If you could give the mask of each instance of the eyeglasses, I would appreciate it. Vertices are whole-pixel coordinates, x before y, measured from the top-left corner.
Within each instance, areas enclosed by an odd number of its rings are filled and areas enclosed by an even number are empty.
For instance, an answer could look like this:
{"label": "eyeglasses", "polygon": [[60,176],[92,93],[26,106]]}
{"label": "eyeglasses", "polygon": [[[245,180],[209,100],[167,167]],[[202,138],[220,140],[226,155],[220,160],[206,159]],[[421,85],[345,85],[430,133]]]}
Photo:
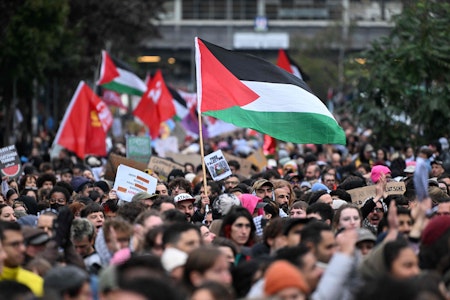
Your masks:
{"label": "eyeglasses", "polygon": [[50,203],[54,204],[52,203],[64,204],[66,203],[66,199],[64,198],[50,198],[49,202],[50,200]]}
{"label": "eyeglasses", "polygon": [[381,208],[375,207],[373,210],[373,212],[383,213],[385,211]]}

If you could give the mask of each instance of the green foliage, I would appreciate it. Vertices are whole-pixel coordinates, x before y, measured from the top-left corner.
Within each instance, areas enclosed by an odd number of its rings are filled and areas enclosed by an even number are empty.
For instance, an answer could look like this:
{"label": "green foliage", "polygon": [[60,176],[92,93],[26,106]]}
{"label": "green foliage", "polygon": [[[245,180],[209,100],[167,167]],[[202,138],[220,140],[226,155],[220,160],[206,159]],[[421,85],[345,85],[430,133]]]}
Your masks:
{"label": "green foliage", "polygon": [[450,42],[448,38],[450,34],[450,4],[443,1],[432,1],[420,0],[414,5],[408,6],[400,15],[395,18],[395,26],[391,34],[373,43],[371,48],[359,55],[366,60],[364,64],[356,64],[353,56],[348,64],[348,78],[356,90],[356,96],[350,107],[359,124],[372,128],[380,144],[390,144],[410,142],[416,144],[436,138],[447,135],[450,130],[450,106]]}
{"label": "green foliage", "polygon": [[[26,0],[15,0],[13,1],[0,1],[0,82],[0,107],[6,115],[4,122],[6,129],[5,139],[10,134],[11,112],[14,95],[25,119],[30,127],[31,113],[31,99],[39,99],[48,108],[47,113],[56,112],[55,118],[59,121],[80,79],[93,82],[99,66],[101,49],[108,49],[117,57],[124,53],[131,55],[136,54],[144,37],[147,39],[158,35],[156,26],[152,23],[161,11],[164,0]],[[26,128],[24,132],[31,132],[30,128]],[[17,87],[15,93],[13,86]],[[128,57],[122,57],[125,61]]]}
{"label": "green foliage", "polygon": [[13,78],[17,80],[29,80],[35,78],[42,79],[47,65],[51,62],[52,58],[51,54],[53,49],[59,44],[59,40],[64,36],[65,30],[65,24],[69,11],[69,7],[67,1],[55,0],[27,0],[22,3],[18,2],[17,6],[9,9],[15,13],[9,15],[9,19],[2,32],[0,43],[0,67],[2,70],[1,78],[3,82],[11,82]]}
{"label": "green foliage", "polygon": [[305,72],[309,75],[310,79],[307,83],[310,87],[315,95],[323,101],[327,100],[327,92],[330,87],[336,87],[338,84],[338,80],[337,76],[338,72],[338,58],[336,52],[331,51],[333,43],[334,44],[340,43],[340,34],[338,34],[339,26],[327,28],[319,32],[312,38],[305,35],[300,34],[293,40],[293,49],[301,49],[297,52],[291,51],[289,52],[293,60],[297,62]]}

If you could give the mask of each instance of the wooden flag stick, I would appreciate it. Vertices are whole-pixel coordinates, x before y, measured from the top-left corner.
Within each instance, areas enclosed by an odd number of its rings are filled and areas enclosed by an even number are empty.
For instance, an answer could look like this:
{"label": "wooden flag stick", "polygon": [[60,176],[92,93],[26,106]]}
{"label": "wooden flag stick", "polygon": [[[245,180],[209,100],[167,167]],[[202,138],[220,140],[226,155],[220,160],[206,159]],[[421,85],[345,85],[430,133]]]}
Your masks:
{"label": "wooden flag stick", "polygon": [[203,138],[202,121],[201,112],[198,112],[198,116],[199,132],[200,152],[201,156],[201,160],[203,177],[203,182],[204,192],[207,197],[207,187],[206,172],[206,168],[204,158],[204,149]]}

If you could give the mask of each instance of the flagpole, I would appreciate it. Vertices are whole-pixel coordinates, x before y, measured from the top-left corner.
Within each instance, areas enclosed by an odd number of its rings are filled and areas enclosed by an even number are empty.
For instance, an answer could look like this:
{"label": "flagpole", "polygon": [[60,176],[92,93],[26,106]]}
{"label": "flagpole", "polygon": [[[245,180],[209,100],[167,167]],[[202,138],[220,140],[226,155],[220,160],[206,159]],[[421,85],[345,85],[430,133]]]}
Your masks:
{"label": "flagpole", "polygon": [[206,172],[206,168],[204,158],[204,149],[203,140],[202,121],[201,112],[198,112],[198,116],[199,132],[200,151],[201,155],[201,160],[203,176],[203,182],[204,192],[206,196],[207,194],[207,189]]}

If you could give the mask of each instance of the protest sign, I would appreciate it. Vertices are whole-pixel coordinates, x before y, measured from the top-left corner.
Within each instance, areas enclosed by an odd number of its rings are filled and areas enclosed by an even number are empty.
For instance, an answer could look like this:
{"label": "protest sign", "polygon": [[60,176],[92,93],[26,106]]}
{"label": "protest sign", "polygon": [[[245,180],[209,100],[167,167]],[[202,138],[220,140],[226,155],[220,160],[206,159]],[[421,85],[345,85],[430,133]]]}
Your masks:
{"label": "protest sign", "polygon": [[170,160],[154,156],[152,156],[148,165],[148,168],[152,170],[157,173],[160,178],[165,181],[167,181],[169,173],[174,169],[179,169],[183,170],[184,169],[183,165],[170,161]]}
{"label": "protest sign", "polygon": [[[365,200],[376,195],[376,186],[374,185],[353,189],[347,191],[351,196],[352,202],[360,207],[362,206]],[[388,182],[386,186],[386,190],[385,190],[388,195],[401,195],[405,193],[406,189],[404,182]]]}
{"label": "protest sign", "polygon": [[178,148],[178,140],[177,138],[173,136],[169,136],[169,137],[162,139],[157,139],[155,142],[155,150],[159,157],[167,157],[166,153],[170,152],[177,153],[179,149]]}
{"label": "protest sign", "polygon": [[17,152],[15,145],[10,145],[0,149],[0,169],[2,176],[7,176],[11,178],[18,176],[20,174],[21,166],[20,158]]}
{"label": "protest sign", "polygon": [[245,177],[249,177],[251,173],[252,173],[251,168],[252,163],[249,161],[243,158],[238,157],[227,153],[223,153],[223,154],[227,161],[234,160],[238,161],[240,165],[240,169],[238,173],[239,174]]}
{"label": "protest sign", "polygon": [[111,153],[108,158],[108,161],[106,165],[105,171],[104,178],[111,181],[114,181],[115,179],[118,166],[121,164],[143,171],[147,168],[147,164],[140,162],[135,161],[113,153]]}
{"label": "protest sign", "polygon": [[249,162],[257,167],[259,171],[262,171],[267,165],[267,159],[264,154],[262,149],[260,148],[259,150],[254,152],[249,156],[245,159]]}
{"label": "protest sign", "polygon": [[184,154],[171,152],[167,152],[165,156],[166,158],[170,158],[174,160],[176,162],[183,165],[186,163],[191,163],[196,167],[201,164],[201,155],[197,154]]}
{"label": "protest sign", "polygon": [[146,164],[148,163],[152,153],[151,148],[151,142],[150,137],[146,136],[129,136],[126,140],[126,157],[135,161],[141,162]]}
{"label": "protest sign", "polygon": [[226,159],[225,158],[221,150],[218,150],[204,157],[205,163],[205,165],[214,181],[218,181],[223,179],[231,175],[232,174]]}
{"label": "protest sign", "polygon": [[119,198],[119,199],[130,202],[134,195],[140,192],[146,192],[150,194],[154,194],[156,189],[157,179],[152,176],[145,173],[136,169],[123,165],[118,165],[116,177],[113,188],[116,192]]}

